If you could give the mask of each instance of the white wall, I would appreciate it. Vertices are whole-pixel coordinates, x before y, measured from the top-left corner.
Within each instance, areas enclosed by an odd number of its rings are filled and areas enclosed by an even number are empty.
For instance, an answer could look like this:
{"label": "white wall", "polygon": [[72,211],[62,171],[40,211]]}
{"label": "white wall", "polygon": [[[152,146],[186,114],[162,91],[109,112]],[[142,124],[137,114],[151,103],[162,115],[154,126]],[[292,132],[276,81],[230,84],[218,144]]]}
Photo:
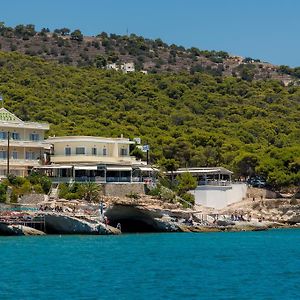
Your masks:
{"label": "white wall", "polygon": [[247,184],[242,184],[233,184],[230,186],[198,186],[194,191],[190,191],[195,197],[195,203],[208,207],[219,209],[223,208],[232,203],[240,201],[246,197],[247,188]]}

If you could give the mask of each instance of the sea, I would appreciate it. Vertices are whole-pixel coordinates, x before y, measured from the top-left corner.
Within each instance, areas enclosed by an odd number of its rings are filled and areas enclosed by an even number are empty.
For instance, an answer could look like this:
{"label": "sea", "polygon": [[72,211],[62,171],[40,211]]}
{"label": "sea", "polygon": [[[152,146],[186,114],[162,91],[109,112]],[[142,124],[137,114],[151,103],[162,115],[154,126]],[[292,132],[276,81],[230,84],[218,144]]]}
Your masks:
{"label": "sea", "polygon": [[56,235],[29,237],[0,237],[1,268],[0,273],[0,300],[11,299],[159,299],[300,299],[300,229],[281,229],[277,230],[254,232],[185,233],[126,234],[118,236],[85,236],[81,235],[65,236]]}

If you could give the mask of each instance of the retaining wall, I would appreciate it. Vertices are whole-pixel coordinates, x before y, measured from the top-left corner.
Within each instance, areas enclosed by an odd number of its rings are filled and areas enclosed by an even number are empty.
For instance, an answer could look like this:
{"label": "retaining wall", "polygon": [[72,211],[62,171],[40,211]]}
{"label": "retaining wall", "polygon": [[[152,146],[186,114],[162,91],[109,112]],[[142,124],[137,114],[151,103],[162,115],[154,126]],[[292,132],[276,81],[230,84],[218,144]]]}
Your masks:
{"label": "retaining wall", "polygon": [[131,193],[141,194],[144,195],[145,193],[144,183],[130,183],[126,184],[120,183],[105,183],[107,184],[103,184],[103,190],[105,195],[108,196],[123,197]]}

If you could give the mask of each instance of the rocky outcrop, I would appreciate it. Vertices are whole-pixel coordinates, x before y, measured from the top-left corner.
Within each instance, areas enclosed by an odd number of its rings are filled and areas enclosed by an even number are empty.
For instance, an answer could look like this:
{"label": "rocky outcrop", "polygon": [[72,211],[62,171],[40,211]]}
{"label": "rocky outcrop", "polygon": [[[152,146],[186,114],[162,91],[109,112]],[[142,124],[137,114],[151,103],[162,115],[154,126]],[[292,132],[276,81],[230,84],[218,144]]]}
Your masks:
{"label": "rocky outcrop", "polygon": [[223,210],[218,213],[221,214],[225,214],[229,215],[234,214],[242,214],[247,216],[251,216],[251,219],[255,219],[264,220],[272,222],[277,222],[285,224],[290,224],[292,225],[300,222],[300,199],[280,198],[282,199],[261,199],[257,200],[249,199],[234,204],[229,206]]}
{"label": "rocky outcrop", "polygon": [[47,233],[66,234],[86,234],[95,235],[99,234],[103,235],[118,234],[121,232],[119,230],[110,226],[104,224],[100,222],[91,222],[76,217],[70,216],[54,213],[46,213],[45,216],[45,225]]}
{"label": "rocky outcrop", "polygon": [[119,222],[122,227],[122,232],[171,232],[182,231],[178,222],[179,219],[186,220],[191,213],[191,210],[169,209],[151,203],[147,205],[140,201],[134,202],[130,200],[126,203],[123,198],[119,203],[111,204],[106,211],[105,215],[107,216],[111,225],[116,226]]}
{"label": "rocky outcrop", "polygon": [[292,210],[287,211],[284,217],[284,219],[287,223],[291,224],[295,224],[300,223],[300,208],[298,212],[296,212]]}
{"label": "rocky outcrop", "polygon": [[261,188],[248,187],[247,192],[247,198],[256,199],[256,200],[261,199],[269,199],[282,198],[280,194],[277,192],[272,191],[267,189]]}
{"label": "rocky outcrop", "polygon": [[29,194],[23,195],[19,200],[18,198],[18,202],[19,204],[28,205],[34,205],[34,206],[41,202],[46,201],[48,201],[48,196],[43,194],[39,194],[31,193],[33,194]]}
{"label": "rocky outcrop", "polygon": [[34,235],[45,235],[45,233],[43,232],[27,226],[19,225],[9,225],[1,223],[0,224],[0,235],[11,236],[15,236]]}

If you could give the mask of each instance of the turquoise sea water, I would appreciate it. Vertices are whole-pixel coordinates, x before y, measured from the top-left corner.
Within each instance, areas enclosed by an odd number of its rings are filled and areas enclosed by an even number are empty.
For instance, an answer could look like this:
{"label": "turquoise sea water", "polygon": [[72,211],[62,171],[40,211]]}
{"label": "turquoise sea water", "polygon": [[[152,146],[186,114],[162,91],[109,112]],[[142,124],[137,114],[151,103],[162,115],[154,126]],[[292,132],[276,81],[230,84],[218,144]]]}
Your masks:
{"label": "turquoise sea water", "polygon": [[0,299],[147,299],[300,299],[300,230],[293,229],[258,232],[182,234],[136,234],[117,236],[57,236],[35,237],[0,237],[1,264],[0,281]]}

